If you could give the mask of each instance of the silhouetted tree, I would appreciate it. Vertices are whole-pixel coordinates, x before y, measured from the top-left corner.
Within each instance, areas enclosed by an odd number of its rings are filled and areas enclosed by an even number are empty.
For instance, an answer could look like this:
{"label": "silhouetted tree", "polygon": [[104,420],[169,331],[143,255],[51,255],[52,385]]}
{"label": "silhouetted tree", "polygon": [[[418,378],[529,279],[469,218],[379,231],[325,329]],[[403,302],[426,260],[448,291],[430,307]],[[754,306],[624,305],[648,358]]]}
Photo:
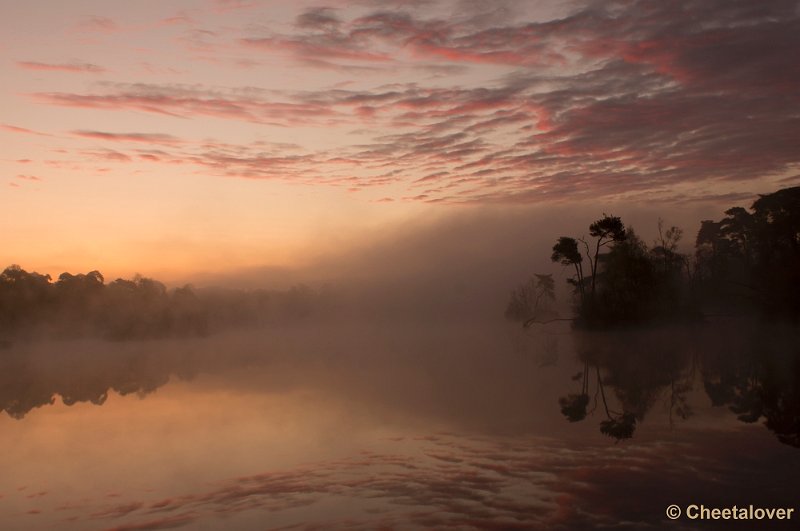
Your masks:
{"label": "silhouetted tree", "polygon": [[53,324],[58,327],[58,335],[65,336],[78,336],[88,333],[90,327],[95,324],[102,305],[102,299],[105,293],[104,277],[97,271],[92,271],[86,274],[73,275],[65,272],[60,275],[54,286],[55,295],[60,314]]}
{"label": "silhouetted tree", "polygon": [[109,339],[120,340],[166,337],[170,335],[205,334],[216,329],[234,326],[254,326],[280,319],[299,319],[330,312],[335,305],[335,296],[329,286],[320,291],[304,285],[295,286],[285,292],[260,290],[204,290],[199,293],[190,286],[169,290],[159,281],[137,275],[132,280],[118,279],[105,285],[102,273],[97,271],[81,274],[62,273],[54,284],[49,275],[28,272],[13,264],[0,273],[0,346],[10,345],[14,340],[53,337],[80,337],[95,334]]}
{"label": "silhouetted tree", "polygon": [[[590,235],[595,238],[593,256],[590,256],[591,272],[592,272],[591,283],[591,298],[593,299],[596,292],[596,282],[600,251],[602,247],[621,242],[626,239],[626,231],[623,223],[619,217],[608,215],[604,213],[602,218],[593,222],[590,226]],[[586,247],[587,255],[589,252],[589,245],[586,241],[582,240]]]}
{"label": "silhouetted tree", "polygon": [[575,270],[575,276],[568,280],[576,289],[580,295],[580,301],[583,306],[586,302],[585,285],[585,281],[582,264],[583,258],[578,248],[578,243],[576,239],[569,237],[561,236],[553,247],[551,257],[551,261],[560,263],[565,266],[573,266]]}
{"label": "silhouetted tree", "polygon": [[655,270],[646,246],[642,240],[637,237],[634,231],[629,230],[625,239],[613,247],[602,259],[597,299],[590,308],[592,312],[589,316],[594,323],[603,323],[607,325],[623,322],[628,323],[645,320],[653,316],[657,291]]}
{"label": "silhouetted tree", "polygon": [[683,230],[678,227],[674,226],[665,229],[663,220],[659,218],[658,223],[658,237],[650,251],[658,265],[659,273],[666,277],[673,277],[680,274],[683,268],[686,259],[678,252],[678,246],[683,234]]}
{"label": "silhouetted tree", "polygon": [[703,221],[696,243],[696,255],[704,297],[712,302],[718,300],[730,304],[731,300],[738,302],[738,308],[754,307],[771,316],[797,320],[800,316],[800,187],[792,187],[761,196],[751,206],[752,213],[740,207],[729,208],[720,222]]}
{"label": "silhouetted tree", "polygon": [[786,317],[796,321],[800,318],[800,187],[792,187],[762,196],[752,204],[755,237],[752,245],[755,249],[756,262],[754,268],[755,283],[760,291],[764,310],[770,315]]}
{"label": "silhouetted tree", "polygon": [[50,284],[51,277],[34,272],[30,273],[24,270],[18,265],[10,265],[0,275],[0,339],[23,333],[29,333],[32,327],[51,314],[53,307],[53,297]]}
{"label": "silhouetted tree", "polygon": [[[591,236],[595,239],[591,243],[583,238],[560,237],[552,250],[551,261],[575,267],[575,276],[567,281],[576,288],[580,298],[579,314],[585,322],[591,322],[595,319],[599,265],[601,258],[600,250],[606,247],[624,241],[626,237],[626,231],[623,223],[619,217],[603,214],[603,217],[590,224],[589,230]],[[578,241],[583,245],[585,255],[589,264],[590,276],[586,277],[583,270],[583,256],[580,251]],[[588,282],[589,293],[586,292]]]}

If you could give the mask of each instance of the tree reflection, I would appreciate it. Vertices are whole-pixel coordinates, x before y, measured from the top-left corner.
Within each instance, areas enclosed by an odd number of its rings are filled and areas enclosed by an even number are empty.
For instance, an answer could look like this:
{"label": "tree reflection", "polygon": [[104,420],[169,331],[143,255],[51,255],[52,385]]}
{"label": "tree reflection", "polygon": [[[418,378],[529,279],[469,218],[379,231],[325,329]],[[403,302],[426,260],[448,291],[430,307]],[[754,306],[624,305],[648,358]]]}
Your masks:
{"label": "tree reflection", "polygon": [[[594,366],[596,391],[595,396],[595,406],[592,410],[596,409],[598,393],[601,397],[604,410],[607,418],[600,423],[600,429],[602,433],[618,440],[631,438],[635,430],[636,416],[628,412],[617,412],[609,408],[605,392],[605,388],[598,364]],[[569,422],[577,422],[583,420],[587,417],[590,400],[589,392],[590,380],[589,376],[590,368],[590,361],[585,358],[583,371],[574,376],[573,380],[581,380],[581,388],[580,393],[572,393],[559,398],[559,404],[561,408],[561,412]]]}
{"label": "tree reflection", "polygon": [[587,410],[589,403],[589,380],[588,376],[589,368],[589,363],[585,360],[583,371],[578,373],[572,378],[574,381],[581,380],[581,388],[578,394],[572,393],[559,398],[559,404],[563,415],[571,422],[576,422],[584,419],[587,415]]}
{"label": "tree reflection", "polygon": [[57,396],[68,406],[82,402],[103,405],[112,391],[122,395],[134,394],[145,396],[167,383],[171,373],[179,372],[180,360],[161,353],[126,352],[98,350],[98,345],[88,346],[82,351],[70,344],[70,352],[35,352],[4,349],[0,358],[0,410],[17,419],[21,419],[32,410],[42,406],[54,404]]}
{"label": "tree reflection", "polygon": [[[600,421],[600,432],[619,441],[632,437],[638,424],[661,397],[665,396],[671,419],[674,412],[684,419],[691,413],[685,396],[691,389],[691,351],[674,344],[677,338],[672,334],[650,330],[607,333],[590,332],[577,335],[578,354],[584,365],[582,389],[581,395],[567,395],[559,400],[562,412],[572,423],[587,416],[577,415],[577,408],[582,401],[588,405],[590,386],[594,388],[595,405],[600,398],[606,418]],[[588,380],[590,371],[594,374],[593,383]]]}
{"label": "tree reflection", "polygon": [[637,427],[657,404],[663,404],[671,424],[677,419],[686,420],[693,415],[692,394],[695,388],[704,390],[713,407],[726,407],[741,421],[747,423],[761,422],[785,444],[800,447],[800,332],[794,327],[737,323],[725,326],[710,325],[699,328],[666,327],[610,333],[591,332],[578,335],[577,351],[584,368],[574,379],[581,379],[580,392],[567,394],[558,399],[561,412],[570,423],[585,420],[594,410],[588,412],[592,391],[595,397],[595,408],[599,397],[606,417],[599,422],[600,432],[619,441],[633,436]]}
{"label": "tree reflection", "polygon": [[713,404],[717,406],[727,406],[741,422],[754,423],[763,419],[766,427],[775,433],[781,442],[796,447],[800,447],[800,336],[795,327],[760,327],[751,333],[738,349],[727,348],[710,353],[703,369],[703,385]]}

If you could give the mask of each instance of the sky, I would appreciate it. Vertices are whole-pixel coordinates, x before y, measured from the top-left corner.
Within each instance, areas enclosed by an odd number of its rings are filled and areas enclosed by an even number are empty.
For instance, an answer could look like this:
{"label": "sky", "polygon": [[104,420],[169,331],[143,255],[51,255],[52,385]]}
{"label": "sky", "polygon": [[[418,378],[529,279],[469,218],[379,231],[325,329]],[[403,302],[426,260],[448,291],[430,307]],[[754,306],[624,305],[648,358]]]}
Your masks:
{"label": "sky", "polygon": [[673,3],[658,1],[299,0],[73,1],[0,1],[0,262],[52,274],[98,269],[113,276],[140,272],[167,279],[257,266],[298,267],[324,255],[421,227],[423,223],[490,210],[556,212],[565,220],[589,221],[610,206],[654,211],[687,224],[687,235],[705,216],[716,217],[733,204],[749,205],[757,195],[800,183],[800,5],[797,1],[701,0]]}

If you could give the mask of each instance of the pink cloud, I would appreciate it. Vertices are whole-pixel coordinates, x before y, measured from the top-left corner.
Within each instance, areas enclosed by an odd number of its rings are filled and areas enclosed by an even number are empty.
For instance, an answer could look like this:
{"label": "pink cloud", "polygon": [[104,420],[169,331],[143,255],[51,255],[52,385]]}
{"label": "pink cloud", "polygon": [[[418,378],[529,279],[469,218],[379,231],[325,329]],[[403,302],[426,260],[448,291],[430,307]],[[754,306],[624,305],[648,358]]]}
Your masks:
{"label": "pink cloud", "polygon": [[[268,54],[289,54],[305,63],[349,72],[353,69],[469,67],[485,63],[507,66],[506,75],[482,86],[462,87],[454,83],[398,83],[359,91],[340,84],[334,89],[277,92],[253,89],[216,89],[193,85],[105,84],[99,93],[44,92],[32,95],[36,102],[60,106],[150,113],[186,119],[212,118],[294,127],[356,127],[360,140],[331,152],[315,149],[265,149],[254,144],[205,146],[164,136],[81,131],[73,133],[86,139],[161,144],[166,151],[121,150],[94,154],[112,160],[135,159],[158,164],[187,164],[215,175],[363,189],[392,185],[396,198],[432,202],[528,202],[650,194],[682,184],[725,182],[740,188],[753,179],[778,178],[799,163],[800,118],[788,111],[798,105],[800,73],[785,50],[800,48],[800,13],[786,0],[735,5],[723,0],[693,3],[678,11],[663,3],[632,0],[623,11],[604,4],[576,5],[571,14],[552,21],[523,23],[509,19],[482,25],[466,16],[449,19],[424,18],[419,12],[310,9],[302,12],[286,35],[262,30],[262,35],[237,41],[238,46]],[[14,126],[2,126],[6,131],[37,133]]]}
{"label": "pink cloud", "polygon": [[46,133],[36,131],[26,128],[16,126],[8,124],[0,124],[0,129],[15,133],[27,134],[39,136],[53,136]]}
{"label": "pink cloud", "polygon": [[316,42],[312,40],[272,37],[270,38],[252,38],[242,39],[241,43],[245,46],[272,52],[288,52],[298,56],[306,58],[312,61],[319,61],[320,58],[356,61],[381,62],[382,63],[392,61],[391,54],[379,53],[358,47],[346,46],[337,46],[325,41]]}
{"label": "pink cloud", "polygon": [[181,118],[188,118],[202,116],[281,125],[295,125],[317,121],[322,118],[347,118],[329,107],[309,102],[283,102],[231,94],[221,94],[216,92],[195,90],[181,87],[135,85],[110,94],[37,93],[31,96],[37,101],[50,104],[69,107],[106,109],[111,110],[133,110]]}
{"label": "pink cloud", "polygon": [[111,33],[119,30],[119,27],[115,21],[107,17],[95,16],[84,17],[78,28],[84,31],[107,33]]}
{"label": "pink cloud", "polygon": [[223,12],[254,8],[258,5],[256,1],[252,0],[213,0],[213,6],[217,12]]}
{"label": "pink cloud", "polygon": [[161,25],[185,25],[192,24],[196,21],[187,13],[182,11],[170,17],[163,18],[160,22]]}
{"label": "pink cloud", "polygon": [[172,516],[148,520],[131,524],[124,524],[107,529],[104,531],[151,531],[165,529],[171,529],[183,527],[195,521],[195,517],[191,514],[180,514]]}
{"label": "pink cloud", "polygon": [[82,155],[88,158],[101,161],[122,162],[131,162],[132,158],[129,155],[119,151],[108,149],[102,149],[104,150],[86,151],[81,152]]}
{"label": "pink cloud", "polygon": [[142,508],[144,504],[140,502],[133,502],[126,504],[120,505],[106,509],[90,515],[93,518],[99,518],[122,517],[127,515]]}
{"label": "pink cloud", "polygon": [[46,63],[30,61],[18,61],[17,66],[24,69],[42,71],[58,71],[76,73],[102,73],[107,71],[106,68],[90,63]]}
{"label": "pink cloud", "polygon": [[[380,63],[390,61],[403,65],[397,58],[408,53],[416,60],[472,64],[492,64],[518,66],[564,65],[566,61],[563,55],[537,34],[535,25],[510,26],[488,30],[475,31],[458,21],[417,18],[405,12],[381,11],[346,21],[338,19],[332,10],[315,8],[304,12],[297,17],[296,26],[302,31],[294,35],[270,35],[259,38],[242,39],[241,43],[247,46],[257,46],[266,51],[286,51],[315,65],[320,57],[336,60]],[[392,51],[376,53],[381,47]]]}
{"label": "pink cloud", "polygon": [[160,144],[175,144],[182,141],[173,135],[153,133],[116,133],[82,130],[72,131],[73,135],[85,138],[100,140],[105,140],[115,142],[131,142]]}

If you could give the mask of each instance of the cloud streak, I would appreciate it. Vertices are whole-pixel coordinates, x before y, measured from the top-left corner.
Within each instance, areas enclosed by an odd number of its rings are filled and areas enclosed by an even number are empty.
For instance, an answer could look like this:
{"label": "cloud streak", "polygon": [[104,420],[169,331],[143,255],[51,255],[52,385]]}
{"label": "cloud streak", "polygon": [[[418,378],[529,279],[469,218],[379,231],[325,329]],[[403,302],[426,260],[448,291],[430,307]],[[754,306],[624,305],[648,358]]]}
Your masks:
{"label": "cloud streak", "polygon": [[90,63],[47,63],[31,61],[18,61],[17,66],[22,69],[38,71],[55,71],[75,73],[92,73],[94,74],[107,72],[106,68]]}
{"label": "cloud streak", "polygon": [[159,144],[172,144],[181,143],[180,139],[171,135],[155,133],[114,133],[97,131],[81,130],[71,132],[73,135],[84,138],[91,139],[115,142],[129,142]]}
{"label": "cloud streak", "polygon": [[52,136],[52,135],[38,131],[22,127],[9,124],[0,124],[0,128],[8,132],[28,135],[43,136]]}

